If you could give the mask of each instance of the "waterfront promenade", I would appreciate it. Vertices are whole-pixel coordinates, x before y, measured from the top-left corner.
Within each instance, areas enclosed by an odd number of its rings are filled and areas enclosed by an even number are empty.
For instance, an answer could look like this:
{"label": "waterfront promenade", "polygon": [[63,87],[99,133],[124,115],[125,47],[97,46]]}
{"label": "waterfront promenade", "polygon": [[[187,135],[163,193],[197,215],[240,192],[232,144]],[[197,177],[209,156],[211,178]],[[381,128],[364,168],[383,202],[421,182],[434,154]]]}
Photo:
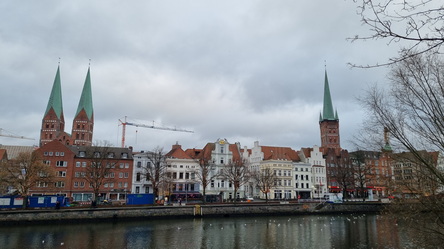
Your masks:
{"label": "waterfront promenade", "polygon": [[226,217],[237,216],[252,216],[285,215],[320,214],[351,213],[378,213],[383,211],[389,204],[376,202],[372,203],[347,202],[343,203],[296,203],[283,202],[279,203],[244,203],[232,204],[182,205],[164,206],[160,205],[140,206],[117,206],[93,208],[86,207],[82,208],[43,209],[25,210],[4,210],[0,211],[0,224],[6,224],[37,223],[41,222],[68,223],[85,222],[103,220],[119,220],[165,218],[210,217],[222,216]]}

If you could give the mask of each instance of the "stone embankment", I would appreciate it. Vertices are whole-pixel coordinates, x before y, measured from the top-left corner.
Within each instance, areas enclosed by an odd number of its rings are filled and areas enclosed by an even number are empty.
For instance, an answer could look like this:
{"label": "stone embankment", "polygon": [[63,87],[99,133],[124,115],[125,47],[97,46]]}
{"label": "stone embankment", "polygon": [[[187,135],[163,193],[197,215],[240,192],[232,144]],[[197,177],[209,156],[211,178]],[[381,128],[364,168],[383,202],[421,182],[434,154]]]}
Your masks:
{"label": "stone embankment", "polygon": [[194,205],[172,206],[152,206],[124,207],[88,208],[48,210],[6,210],[0,211],[0,224],[22,223],[55,222],[69,223],[76,222],[83,222],[105,220],[119,220],[140,219],[168,218],[205,217],[225,216],[270,215],[287,215],[310,214],[337,213],[370,213],[381,212],[389,204],[379,203],[315,203],[293,204],[283,203],[285,204],[247,204],[229,205],[225,204],[217,205]]}

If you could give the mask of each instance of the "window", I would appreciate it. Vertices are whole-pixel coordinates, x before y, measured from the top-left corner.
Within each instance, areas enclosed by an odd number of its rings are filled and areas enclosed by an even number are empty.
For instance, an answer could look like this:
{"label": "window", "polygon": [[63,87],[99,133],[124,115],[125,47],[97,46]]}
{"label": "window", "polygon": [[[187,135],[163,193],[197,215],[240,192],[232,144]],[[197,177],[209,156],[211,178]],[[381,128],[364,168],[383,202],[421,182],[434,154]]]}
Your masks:
{"label": "window", "polygon": [[80,172],[75,172],[75,177],[78,178],[81,176]]}
{"label": "window", "polygon": [[79,157],[85,157],[86,156],[86,152],[84,151],[80,151],[79,153]]}
{"label": "window", "polygon": [[60,152],[60,156],[64,156],[64,152]]}
{"label": "window", "polygon": [[76,189],[79,185],[79,182],[74,182],[74,186]]}
{"label": "window", "polygon": [[129,177],[129,173],[127,172],[124,173],[124,178],[128,178]]}
{"label": "window", "polygon": [[110,179],[111,178],[115,178],[115,174],[116,173],[112,172],[110,173],[109,174]]}
{"label": "window", "polygon": [[[141,179],[141,173],[140,172],[136,174],[136,181],[140,181]],[[136,193],[138,193],[137,191]]]}
{"label": "window", "polygon": [[108,154],[108,158],[114,158],[114,153],[113,152],[109,152]]}
{"label": "window", "polygon": [[137,168],[141,168],[141,166],[142,162],[140,161],[138,161],[137,164]]}
{"label": "window", "polygon": [[76,162],[76,167],[80,167],[81,166],[81,162]]}
{"label": "window", "polygon": [[57,161],[56,164],[57,167],[67,167],[67,162],[65,161]]}
{"label": "window", "polygon": [[60,156],[60,153],[59,152],[55,152],[55,156]]}
{"label": "window", "polygon": [[46,165],[50,165],[50,161],[49,160],[45,160],[42,162]]}
{"label": "window", "polygon": [[86,167],[87,163],[86,162],[82,162],[82,167]]}
{"label": "window", "polygon": [[49,152],[49,156],[53,156],[53,152]]}
{"label": "window", "polygon": [[123,173],[121,171],[119,174],[119,178],[123,178]]}
{"label": "window", "polygon": [[37,187],[43,188],[48,187],[48,183],[44,182],[38,182]]}
{"label": "window", "polygon": [[66,177],[66,171],[58,171],[57,174],[58,177]]}
{"label": "window", "polygon": [[140,191],[140,187],[136,187],[135,189],[135,193],[138,194]]}
{"label": "window", "polygon": [[122,159],[127,159],[128,157],[128,153],[122,153],[121,156]]}
{"label": "window", "polygon": [[124,168],[124,163],[120,163],[119,166],[119,168]]}
{"label": "window", "polygon": [[125,168],[129,168],[129,163],[125,163]]}
{"label": "window", "polygon": [[85,185],[85,182],[80,182],[80,186],[82,189]]}
{"label": "window", "polygon": [[57,181],[56,183],[55,181],[55,187],[57,188],[61,188],[65,187],[65,182],[61,181]]}

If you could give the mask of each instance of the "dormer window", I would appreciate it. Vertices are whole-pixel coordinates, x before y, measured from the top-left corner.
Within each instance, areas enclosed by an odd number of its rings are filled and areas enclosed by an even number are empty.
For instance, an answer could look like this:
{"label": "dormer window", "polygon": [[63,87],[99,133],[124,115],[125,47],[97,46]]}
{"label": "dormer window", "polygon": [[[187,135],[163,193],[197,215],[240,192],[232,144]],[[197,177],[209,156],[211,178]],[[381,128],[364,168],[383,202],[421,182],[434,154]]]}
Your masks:
{"label": "dormer window", "polygon": [[108,158],[114,158],[114,153],[113,152],[109,152],[108,154]]}
{"label": "dormer window", "polygon": [[101,156],[100,152],[94,152],[94,158],[100,158],[100,154]]}
{"label": "dormer window", "polygon": [[122,153],[121,158],[123,159],[127,159],[128,157],[128,153]]}
{"label": "dormer window", "polygon": [[80,151],[79,153],[79,157],[85,157],[86,156],[86,152],[84,151]]}

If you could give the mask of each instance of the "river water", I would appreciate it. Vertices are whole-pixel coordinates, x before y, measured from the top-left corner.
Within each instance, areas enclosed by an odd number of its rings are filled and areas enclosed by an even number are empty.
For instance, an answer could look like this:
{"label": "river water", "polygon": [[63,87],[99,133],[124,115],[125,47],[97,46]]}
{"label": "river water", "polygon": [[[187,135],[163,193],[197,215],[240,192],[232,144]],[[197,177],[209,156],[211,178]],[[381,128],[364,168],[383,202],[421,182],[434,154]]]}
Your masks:
{"label": "river water", "polygon": [[235,248],[377,248],[410,248],[427,247],[415,245],[411,238],[411,228],[404,226],[386,215],[360,214],[358,215],[321,215],[250,217],[238,217],[183,219],[163,219],[135,221],[102,222],[95,224],[56,224],[40,225],[0,226],[0,248],[119,248],[222,248],[226,249]]}

